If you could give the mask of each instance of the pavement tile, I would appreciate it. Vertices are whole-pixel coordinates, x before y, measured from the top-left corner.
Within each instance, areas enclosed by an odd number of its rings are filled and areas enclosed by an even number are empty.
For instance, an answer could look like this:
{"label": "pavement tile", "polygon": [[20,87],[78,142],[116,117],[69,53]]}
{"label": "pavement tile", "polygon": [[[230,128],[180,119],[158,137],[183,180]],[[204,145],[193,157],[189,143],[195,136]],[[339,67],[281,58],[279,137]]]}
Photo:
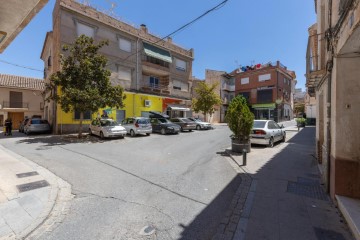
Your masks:
{"label": "pavement tile", "polygon": [[25,211],[17,201],[10,201],[6,203],[1,205],[0,206],[0,214],[12,230],[16,233],[20,233],[21,231],[32,223],[33,219],[29,214],[29,213]]}
{"label": "pavement tile", "polygon": [[32,195],[26,195],[16,200],[34,219],[41,214],[45,206],[45,203],[44,203],[37,198],[36,196]]}

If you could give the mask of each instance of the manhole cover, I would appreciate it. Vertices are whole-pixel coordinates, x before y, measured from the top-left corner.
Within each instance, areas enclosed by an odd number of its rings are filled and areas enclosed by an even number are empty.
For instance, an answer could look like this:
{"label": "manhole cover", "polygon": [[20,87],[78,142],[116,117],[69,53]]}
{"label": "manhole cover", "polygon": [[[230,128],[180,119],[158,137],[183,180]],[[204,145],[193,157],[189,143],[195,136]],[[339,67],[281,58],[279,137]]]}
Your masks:
{"label": "manhole cover", "polygon": [[47,181],[43,180],[39,181],[18,185],[17,186],[17,187],[19,191],[19,192],[23,192],[35,189],[44,187],[49,186],[49,183]]}
{"label": "manhole cover", "polygon": [[17,174],[15,175],[19,178],[30,177],[30,176],[39,175],[38,172],[34,171],[33,172],[29,172]]}
{"label": "manhole cover", "polygon": [[287,192],[303,196],[316,199],[327,201],[329,200],[327,195],[324,191],[320,185],[306,183],[292,182],[289,181],[287,187]]}
{"label": "manhole cover", "polygon": [[139,234],[141,235],[148,236],[154,234],[156,229],[154,227],[150,226],[146,226],[142,228]]}

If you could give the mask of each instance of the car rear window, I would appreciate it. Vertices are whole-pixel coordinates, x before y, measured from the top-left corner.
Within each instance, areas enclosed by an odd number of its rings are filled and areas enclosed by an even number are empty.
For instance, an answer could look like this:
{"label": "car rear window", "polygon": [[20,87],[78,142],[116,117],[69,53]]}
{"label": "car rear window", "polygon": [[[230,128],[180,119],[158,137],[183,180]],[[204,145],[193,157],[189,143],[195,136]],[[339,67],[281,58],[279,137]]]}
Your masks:
{"label": "car rear window", "polygon": [[264,128],[266,123],[265,121],[254,121],[253,129],[254,128]]}
{"label": "car rear window", "polygon": [[48,124],[48,121],[47,120],[37,119],[32,119],[31,122],[31,124]]}
{"label": "car rear window", "polygon": [[120,124],[118,122],[114,121],[101,121],[101,126],[117,126]]}
{"label": "car rear window", "polygon": [[138,118],[137,123],[142,124],[149,124],[150,122],[150,120],[148,119],[139,119]]}
{"label": "car rear window", "polygon": [[182,121],[189,123],[194,122],[188,119],[185,118],[181,120],[184,120]]}

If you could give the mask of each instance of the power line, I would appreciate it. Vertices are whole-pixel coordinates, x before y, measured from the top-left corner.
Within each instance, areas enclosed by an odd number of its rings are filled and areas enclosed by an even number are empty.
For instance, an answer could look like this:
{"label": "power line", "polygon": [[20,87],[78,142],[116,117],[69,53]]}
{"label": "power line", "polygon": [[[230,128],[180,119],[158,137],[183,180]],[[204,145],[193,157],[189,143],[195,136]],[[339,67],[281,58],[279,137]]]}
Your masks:
{"label": "power line", "polygon": [[[223,1],[214,7],[208,10],[202,14],[191,21],[185,24],[174,31],[165,36],[166,37],[161,38],[157,41],[151,44],[158,45],[156,44],[171,36],[183,30],[197,21],[204,17],[210,13],[223,7],[229,0],[225,0]],[[129,55],[125,58],[124,58],[120,60],[125,61],[132,56],[136,55],[137,54],[144,49],[142,48],[140,49],[134,53]],[[107,65],[115,64],[114,62]]]}
{"label": "power line", "polygon": [[21,65],[13,63],[8,62],[0,59],[0,62],[11,65],[18,67],[19,67],[35,71],[43,72],[43,70],[36,69],[34,68]]}

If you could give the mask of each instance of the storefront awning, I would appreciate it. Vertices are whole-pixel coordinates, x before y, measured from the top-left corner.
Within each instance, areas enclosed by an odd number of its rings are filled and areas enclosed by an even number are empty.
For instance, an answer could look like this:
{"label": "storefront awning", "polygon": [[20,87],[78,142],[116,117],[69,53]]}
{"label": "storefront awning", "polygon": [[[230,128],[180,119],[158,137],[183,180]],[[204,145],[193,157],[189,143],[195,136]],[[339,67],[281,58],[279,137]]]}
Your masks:
{"label": "storefront awning", "polygon": [[276,105],[275,107],[275,103],[269,103],[267,104],[254,104],[253,103],[252,108],[257,109],[275,109]]}
{"label": "storefront awning", "polygon": [[168,105],[168,109],[178,111],[190,111],[191,109],[184,105],[180,105],[170,104]]}
{"label": "storefront awning", "polygon": [[143,43],[145,54],[148,56],[156,58],[169,63],[172,63],[172,59],[170,53],[170,52],[152,45],[145,43]]}

